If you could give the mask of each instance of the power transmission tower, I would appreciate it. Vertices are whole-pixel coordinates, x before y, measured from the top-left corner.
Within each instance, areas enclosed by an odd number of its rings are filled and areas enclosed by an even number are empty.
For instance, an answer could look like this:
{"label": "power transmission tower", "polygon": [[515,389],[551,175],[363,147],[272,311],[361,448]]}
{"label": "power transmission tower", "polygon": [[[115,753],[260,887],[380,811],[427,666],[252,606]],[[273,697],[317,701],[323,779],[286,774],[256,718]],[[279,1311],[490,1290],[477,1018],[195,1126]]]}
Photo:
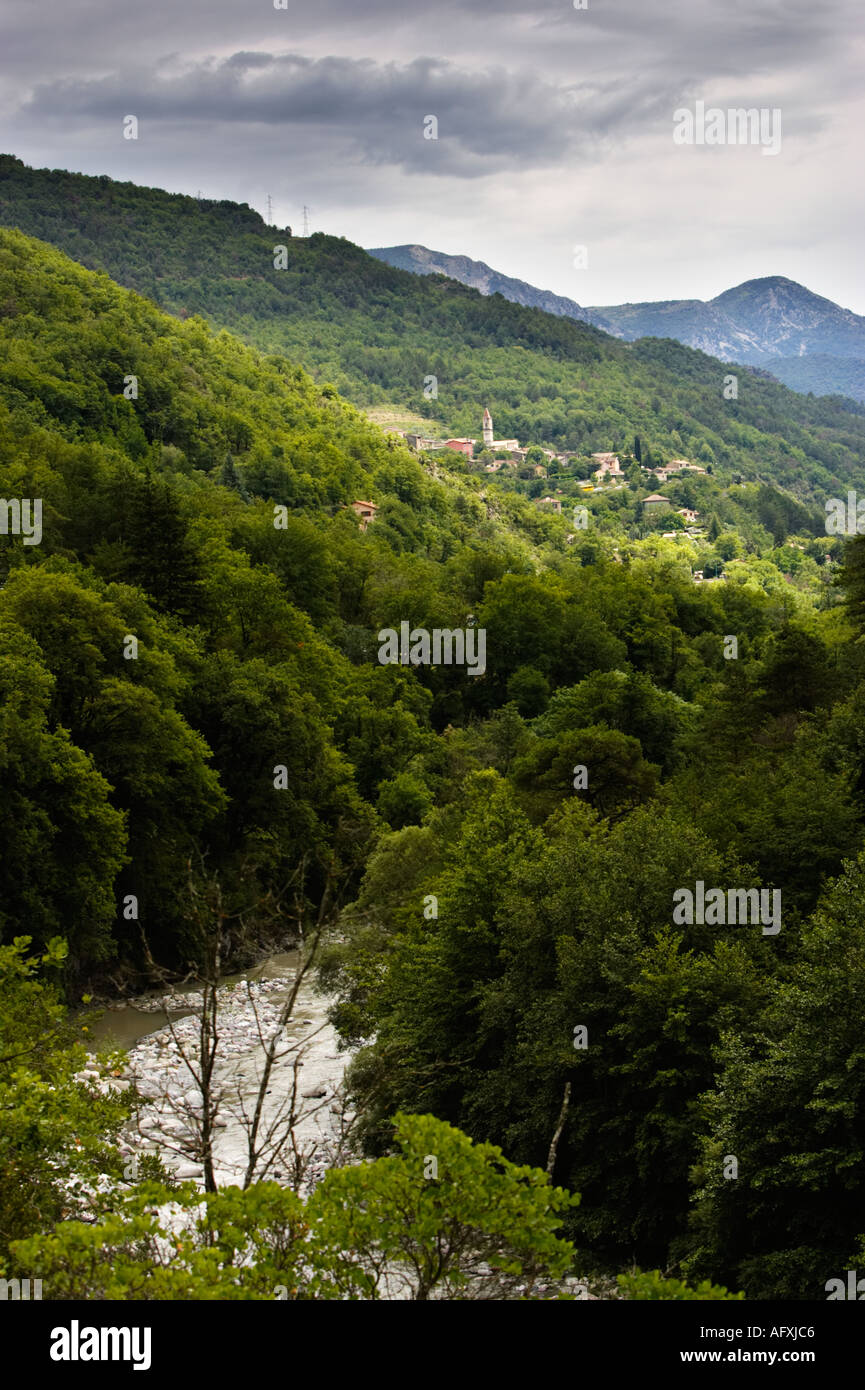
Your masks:
{"label": "power transmission tower", "polygon": [[272,200],[271,195],[267,194],[267,222],[268,226],[273,225],[272,212]]}
{"label": "power transmission tower", "polygon": [[309,237],[309,208],[304,204],[303,211],[303,233],[304,237]]}

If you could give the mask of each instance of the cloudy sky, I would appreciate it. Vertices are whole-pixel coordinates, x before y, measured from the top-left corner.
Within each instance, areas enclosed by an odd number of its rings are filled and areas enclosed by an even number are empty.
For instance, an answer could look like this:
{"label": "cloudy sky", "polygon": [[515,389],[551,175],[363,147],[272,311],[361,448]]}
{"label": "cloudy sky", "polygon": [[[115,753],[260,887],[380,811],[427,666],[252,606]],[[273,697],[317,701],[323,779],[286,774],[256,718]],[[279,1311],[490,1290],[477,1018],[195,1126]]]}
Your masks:
{"label": "cloudy sky", "polygon": [[[266,0],[74,0],[48,6],[29,0],[3,0],[0,12],[0,149],[38,167],[58,167],[252,204],[263,213],[270,193],[276,222],[300,230],[303,204],[311,208],[311,227],[372,247],[410,242],[472,257],[585,304],[711,296],[752,277],[782,273],[865,315],[863,139],[865,132],[865,10],[859,0],[590,0],[579,10],[572,0],[288,0],[285,10]],[[709,108],[752,107],[781,110],[782,147],[774,158],[755,145],[676,145],[673,113],[701,101]],[[138,116],[139,139],[123,139],[123,117]],[[423,138],[428,116],[437,117],[438,139]],[[587,247],[587,268],[574,267],[577,246]]]}

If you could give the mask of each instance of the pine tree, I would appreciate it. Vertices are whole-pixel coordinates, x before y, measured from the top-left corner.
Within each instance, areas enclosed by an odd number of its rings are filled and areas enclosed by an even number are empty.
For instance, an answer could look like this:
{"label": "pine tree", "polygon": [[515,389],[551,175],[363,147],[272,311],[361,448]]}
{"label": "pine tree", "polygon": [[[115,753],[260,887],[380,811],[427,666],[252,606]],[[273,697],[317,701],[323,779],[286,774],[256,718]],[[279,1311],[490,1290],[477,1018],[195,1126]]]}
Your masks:
{"label": "pine tree", "polygon": [[197,614],[200,605],[201,575],[199,558],[192,547],[186,522],[176,495],[167,483],[148,474],[133,489],[129,543],[133,558],[132,579],[139,584],[162,610],[186,617]]}
{"label": "pine tree", "polygon": [[221,486],[237,492],[245,501],[249,501],[249,495],[241,475],[237,469],[232,454],[228,451],[219,474],[219,482]]}

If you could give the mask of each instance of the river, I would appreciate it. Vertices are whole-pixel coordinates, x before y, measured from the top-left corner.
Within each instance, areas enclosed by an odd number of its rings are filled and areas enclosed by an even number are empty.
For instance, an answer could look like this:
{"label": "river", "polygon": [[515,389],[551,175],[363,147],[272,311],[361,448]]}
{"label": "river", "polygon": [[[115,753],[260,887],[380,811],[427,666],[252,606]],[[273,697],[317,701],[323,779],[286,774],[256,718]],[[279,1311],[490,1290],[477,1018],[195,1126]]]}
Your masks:
{"label": "river", "polygon": [[[170,1013],[160,1007],[165,992],[154,991],[131,1004],[110,1005],[89,1031],[96,1044],[121,1046],[128,1051],[128,1064],[119,1076],[99,1066],[101,1085],[126,1086],[134,1079],[146,1101],[135,1126],[124,1135],[124,1151],[135,1173],[135,1155],[157,1153],[179,1178],[202,1181],[202,1168],[195,1150],[195,1112],[200,1109],[201,1092],[183,1058],[184,1051],[194,1064],[198,1030],[195,984],[172,991]],[[350,1052],[339,1052],[337,1034],[326,1018],[331,1001],[304,980],[280,1043],[280,1055],[271,1073],[262,1112],[261,1134],[273,1127],[273,1142],[291,1132],[279,1153],[263,1154],[258,1167],[271,1157],[266,1177],[297,1186],[297,1163],[306,1164],[301,1189],[317,1181],[328,1166],[347,1157],[343,1140],[344,1119],[340,1088]],[[225,976],[219,991],[219,1046],[214,1076],[220,1099],[213,1150],[217,1184],[242,1183],[248,1162],[248,1121],[258,1092],[264,1054],[260,1036],[271,1037],[299,964],[298,951],[277,954],[242,974]],[[294,1114],[288,1118],[294,1094]]]}

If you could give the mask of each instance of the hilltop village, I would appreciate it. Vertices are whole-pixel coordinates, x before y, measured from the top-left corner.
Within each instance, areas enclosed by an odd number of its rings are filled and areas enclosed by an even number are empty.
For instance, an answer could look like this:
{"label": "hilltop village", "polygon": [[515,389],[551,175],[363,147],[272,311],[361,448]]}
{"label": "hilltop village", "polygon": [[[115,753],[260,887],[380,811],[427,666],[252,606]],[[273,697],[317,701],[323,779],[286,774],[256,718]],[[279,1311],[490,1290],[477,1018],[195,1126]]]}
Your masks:
{"label": "hilltop village", "polygon": [[[561,514],[573,498],[573,483],[580,494],[624,491],[631,484],[663,485],[672,478],[687,478],[688,474],[705,476],[709,470],[686,459],[670,459],[669,463],[645,466],[637,455],[626,455],[626,467],[617,453],[601,452],[586,456],[576,453],[561,453],[534,444],[524,445],[517,439],[496,439],[490,409],[485,406],[480,439],[462,438],[445,439],[392,428],[387,434],[398,435],[414,453],[438,453],[448,449],[466,456],[471,473],[499,474],[499,481],[518,480],[529,483],[528,495],[539,508]],[[659,492],[651,492],[642,499],[641,511],[646,517],[667,512],[684,520],[676,524],[677,530],[660,532],[664,539],[676,539],[681,533],[695,540],[705,536],[700,514],[693,506],[674,506],[674,499]],[[375,506],[368,502],[354,502],[353,506],[364,531],[374,518]],[[552,479],[571,485],[549,489],[537,481]],[[702,581],[702,571],[694,571],[694,580]]]}
{"label": "hilltop village", "polygon": [[[794,498],[766,478],[750,477],[718,467],[710,455],[699,462],[683,457],[666,457],[662,449],[635,436],[630,447],[589,453],[563,452],[513,438],[496,438],[490,409],[483,409],[480,437],[438,437],[407,428],[385,428],[425,461],[433,476],[441,476],[446,456],[448,474],[463,474],[492,519],[510,516],[523,527],[534,525],[535,540],[578,549],[584,565],[603,555],[623,565],[651,558],[670,560],[698,585],[734,582],[768,593],[796,590],[825,600],[841,555],[837,538],[827,537],[821,513]],[[352,506],[364,531],[376,518],[375,503],[357,501]]]}
{"label": "hilltop village", "polygon": [[[417,453],[450,450],[463,454],[479,472],[511,474],[522,479],[542,479],[572,472],[583,480],[583,490],[625,487],[631,478],[615,452],[599,452],[586,456],[571,452],[558,452],[535,444],[522,446],[517,438],[495,439],[491,412],[486,407],[483,412],[481,437],[478,441],[469,437],[436,438],[393,427],[386,432],[402,438],[410,449]],[[671,476],[688,473],[705,475],[710,470],[684,459],[674,459],[663,465],[642,465],[637,439],[637,454],[627,455],[630,468],[635,463],[643,475],[664,484]],[[660,506],[668,504],[668,499],[657,494],[648,500]],[[591,469],[587,479],[584,467],[588,456]]]}

